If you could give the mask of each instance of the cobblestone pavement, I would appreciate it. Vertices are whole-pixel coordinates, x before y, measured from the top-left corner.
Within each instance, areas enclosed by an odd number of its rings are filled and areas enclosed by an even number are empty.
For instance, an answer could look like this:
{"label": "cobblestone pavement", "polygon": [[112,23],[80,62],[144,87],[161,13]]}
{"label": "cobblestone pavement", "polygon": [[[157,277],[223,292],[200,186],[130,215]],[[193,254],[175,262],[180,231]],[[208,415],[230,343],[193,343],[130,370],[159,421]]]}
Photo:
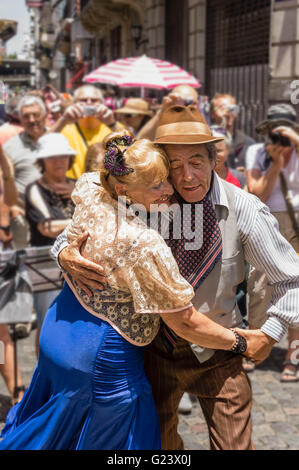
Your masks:
{"label": "cobblestone pavement", "polygon": [[[286,350],[286,340],[283,340],[279,345],[275,346],[268,359],[250,374],[254,400],[252,416],[253,416],[253,439],[257,450],[299,450],[299,383],[283,384],[279,381],[282,364]],[[206,424],[198,404],[194,401],[191,415],[180,415],[179,430],[184,440],[186,449],[193,450],[209,450],[209,442]],[[18,341],[18,357],[24,384],[28,387],[35,364],[35,332],[32,332],[29,337]],[[9,396],[2,378],[0,376],[0,429],[2,429],[9,406]]]}

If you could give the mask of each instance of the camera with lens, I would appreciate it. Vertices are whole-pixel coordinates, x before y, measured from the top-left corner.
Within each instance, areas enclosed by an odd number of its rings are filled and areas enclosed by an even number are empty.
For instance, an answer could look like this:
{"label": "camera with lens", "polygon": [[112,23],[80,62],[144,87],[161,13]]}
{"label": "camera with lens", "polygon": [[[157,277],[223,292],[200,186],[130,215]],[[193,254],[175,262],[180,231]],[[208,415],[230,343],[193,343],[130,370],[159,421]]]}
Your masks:
{"label": "camera with lens", "polygon": [[97,113],[97,106],[85,106],[84,108],[83,115],[86,116],[95,116]]}
{"label": "camera with lens", "polygon": [[238,115],[240,111],[240,109],[239,105],[235,104],[236,105],[226,105],[227,112],[231,114]]}
{"label": "camera with lens", "polygon": [[185,99],[184,102],[184,106],[188,106],[192,104],[195,105],[194,100],[192,99]]}
{"label": "camera with lens", "polygon": [[282,135],[280,134],[282,133],[270,131],[269,134],[269,139],[272,144],[278,144],[284,147],[287,147],[292,145],[290,140],[289,138]]}

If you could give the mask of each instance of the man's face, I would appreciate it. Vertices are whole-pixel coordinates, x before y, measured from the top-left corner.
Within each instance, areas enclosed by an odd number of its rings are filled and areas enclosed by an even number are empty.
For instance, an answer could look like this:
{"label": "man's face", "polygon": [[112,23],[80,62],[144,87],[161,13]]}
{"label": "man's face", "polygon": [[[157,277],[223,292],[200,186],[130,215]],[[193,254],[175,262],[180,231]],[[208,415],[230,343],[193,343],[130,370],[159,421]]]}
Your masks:
{"label": "man's face", "polygon": [[[91,87],[83,87],[78,93],[76,100],[76,104],[80,104],[83,108],[90,107],[94,108],[95,113],[97,114],[96,110],[102,102],[97,90]],[[100,119],[92,114],[85,114],[83,110],[83,117],[79,121],[80,126],[87,128],[93,128],[100,124]]]}
{"label": "man's face", "polygon": [[38,104],[32,104],[34,105],[23,106],[21,110],[20,116],[20,120],[21,124],[24,128],[25,132],[34,140],[36,140],[44,134],[45,128],[45,116],[43,113],[43,111]]}
{"label": "man's face", "polygon": [[197,202],[202,200],[209,190],[211,181],[212,171],[215,163],[210,161],[208,151],[205,144],[185,145],[167,144],[165,146],[165,150],[170,161],[170,171],[171,181],[175,188],[185,201],[190,202]]}
{"label": "man's face", "polygon": [[213,107],[211,111],[211,117],[214,122],[218,125],[222,126],[232,132],[235,120],[237,116],[237,112],[232,110],[236,105],[235,99],[231,97],[220,97],[215,99]]}
{"label": "man's face", "polygon": [[218,141],[215,145],[216,155],[216,166],[223,166],[223,163],[224,165],[226,161],[229,153],[229,150],[225,142],[223,141],[219,142]]}
{"label": "man's face", "polygon": [[100,97],[96,89],[90,88],[86,87],[88,88],[83,88],[79,91],[77,96],[76,99],[76,103],[80,103],[84,106],[95,106],[95,107],[99,106],[102,102]]}

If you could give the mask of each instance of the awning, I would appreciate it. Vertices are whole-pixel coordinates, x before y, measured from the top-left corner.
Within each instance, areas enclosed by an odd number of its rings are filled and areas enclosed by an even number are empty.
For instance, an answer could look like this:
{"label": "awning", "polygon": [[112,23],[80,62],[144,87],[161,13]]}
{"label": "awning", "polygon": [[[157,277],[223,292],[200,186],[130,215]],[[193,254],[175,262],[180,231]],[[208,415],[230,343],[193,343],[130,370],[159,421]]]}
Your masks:
{"label": "awning", "polygon": [[38,8],[42,7],[45,2],[43,1],[45,0],[26,0],[26,5],[30,8]]}
{"label": "awning", "polygon": [[73,82],[74,82],[83,74],[85,70],[88,66],[88,64],[84,64],[79,70],[79,71],[75,73],[67,83],[66,86],[67,89],[70,89],[72,86]]}

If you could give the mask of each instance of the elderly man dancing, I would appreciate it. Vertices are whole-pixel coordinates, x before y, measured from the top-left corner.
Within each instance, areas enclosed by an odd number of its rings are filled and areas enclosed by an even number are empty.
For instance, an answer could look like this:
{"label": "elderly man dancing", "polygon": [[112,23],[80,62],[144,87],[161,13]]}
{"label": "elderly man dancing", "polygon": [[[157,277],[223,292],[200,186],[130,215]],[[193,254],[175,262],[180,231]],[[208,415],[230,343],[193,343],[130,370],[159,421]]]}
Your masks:
{"label": "elderly man dancing", "polygon": [[[146,361],[147,373],[151,383],[161,424],[163,449],[183,449],[183,443],[177,431],[178,416],[177,409],[183,393],[188,392],[197,396],[208,424],[211,448],[242,450],[254,448],[251,438],[251,415],[252,397],[250,384],[242,365],[242,354],[246,349],[246,339],[257,344],[253,358],[258,364],[267,357],[275,343],[281,340],[290,325],[299,323],[299,259],[293,248],[280,234],[276,221],[267,208],[259,199],[220,179],[214,171],[215,163],[211,130],[195,106],[174,106],[162,113],[156,135],[156,143],[164,146],[170,162],[170,173],[179,205],[191,205],[191,215],[195,213],[196,206],[201,204],[203,208],[203,242],[201,248],[194,250],[185,250],[184,233],[178,238],[171,237],[168,241],[182,274],[195,289],[194,304],[197,310],[226,327],[237,328],[240,341],[234,351],[222,351],[196,347],[175,335],[167,328],[163,328],[148,348]],[[236,288],[244,278],[244,260],[266,274],[273,291],[266,321],[259,330],[250,331],[238,329],[241,325],[241,316],[236,303]],[[67,247],[66,236],[59,236],[53,251],[59,258],[60,265],[84,286],[99,287],[103,281],[103,271],[96,265],[85,260],[80,254],[80,240]]]}

